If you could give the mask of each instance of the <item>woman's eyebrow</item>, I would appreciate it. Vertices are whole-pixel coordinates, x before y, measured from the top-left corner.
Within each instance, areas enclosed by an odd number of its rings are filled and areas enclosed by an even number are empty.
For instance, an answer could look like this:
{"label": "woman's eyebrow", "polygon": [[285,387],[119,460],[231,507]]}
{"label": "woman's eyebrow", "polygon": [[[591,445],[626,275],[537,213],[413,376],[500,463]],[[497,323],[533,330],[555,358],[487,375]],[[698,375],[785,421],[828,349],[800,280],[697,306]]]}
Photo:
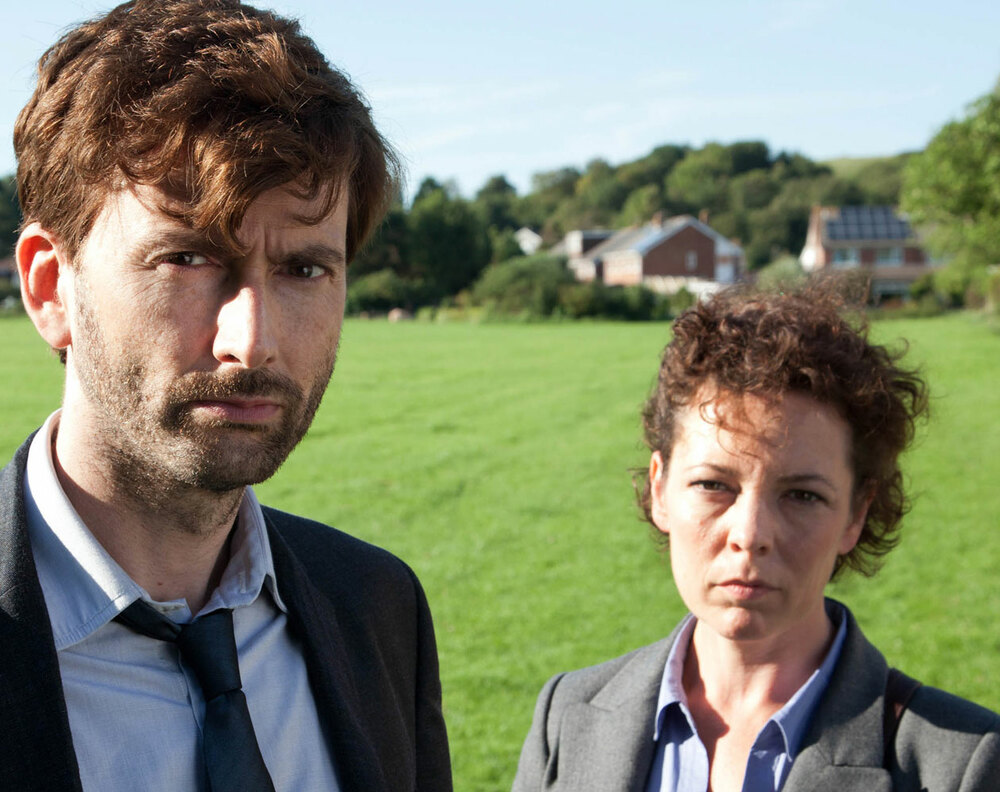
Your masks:
{"label": "woman's eyebrow", "polygon": [[783,484],[805,484],[818,482],[824,484],[834,490],[835,488],[834,484],[825,476],[819,473],[811,473],[805,473],[795,474],[779,477],[778,481]]}

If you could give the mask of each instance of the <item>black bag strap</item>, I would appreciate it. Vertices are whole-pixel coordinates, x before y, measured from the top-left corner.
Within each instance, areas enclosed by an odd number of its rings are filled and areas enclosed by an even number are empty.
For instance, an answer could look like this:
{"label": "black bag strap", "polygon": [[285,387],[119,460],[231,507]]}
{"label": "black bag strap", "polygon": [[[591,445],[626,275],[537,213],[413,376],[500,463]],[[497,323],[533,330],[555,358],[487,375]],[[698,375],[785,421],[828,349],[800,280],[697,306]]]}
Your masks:
{"label": "black bag strap", "polygon": [[883,725],[884,747],[883,767],[889,769],[894,756],[894,745],[896,735],[902,715],[916,690],[921,686],[921,682],[908,676],[895,668],[889,668],[884,700]]}

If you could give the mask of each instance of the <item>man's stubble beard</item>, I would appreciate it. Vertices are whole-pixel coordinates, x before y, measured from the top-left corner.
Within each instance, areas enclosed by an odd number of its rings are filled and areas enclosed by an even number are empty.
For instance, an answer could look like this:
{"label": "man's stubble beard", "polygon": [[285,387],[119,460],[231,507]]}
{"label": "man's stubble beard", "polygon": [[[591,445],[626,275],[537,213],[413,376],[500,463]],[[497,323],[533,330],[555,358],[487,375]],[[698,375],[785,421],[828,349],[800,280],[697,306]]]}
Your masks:
{"label": "man's stubble beard", "polygon": [[[334,368],[335,348],[306,393],[287,376],[264,369],[234,369],[221,373],[191,372],[164,384],[151,383],[141,355],[126,349],[113,355],[92,307],[92,297],[85,285],[78,292],[79,337],[74,342],[73,364],[83,393],[90,402],[98,422],[100,452],[106,454],[113,487],[124,496],[150,506],[165,506],[185,489],[224,493],[264,481],[275,473],[307,431],[320,404]],[[194,419],[191,402],[235,396],[272,398],[284,405],[277,427]]]}

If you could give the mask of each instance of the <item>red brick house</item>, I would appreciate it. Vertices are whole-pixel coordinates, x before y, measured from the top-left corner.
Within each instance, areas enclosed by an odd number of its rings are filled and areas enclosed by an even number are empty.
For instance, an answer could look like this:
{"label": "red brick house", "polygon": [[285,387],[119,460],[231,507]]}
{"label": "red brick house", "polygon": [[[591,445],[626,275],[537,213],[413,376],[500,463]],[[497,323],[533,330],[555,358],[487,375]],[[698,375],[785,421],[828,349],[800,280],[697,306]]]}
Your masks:
{"label": "red brick house", "polygon": [[871,295],[875,303],[885,297],[908,295],[910,286],[914,281],[931,271],[938,264],[930,259],[905,215],[888,206],[858,206],[828,207],[814,206],[811,212],[806,242],[799,259],[805,271],[865,269],[871,273]]}
{"label": "red brick house", "polygon": [[684,288],[698,294],[713,291],[723,285],[736,282],[745,271],[745,257],[740,247],[704,223],[689,215],[680,215],[664,221],[657,219],[641,227],[621,230],[586,252],[569,258],[568,265],[580,281],[599,279],[609,285],[642,285],[662,293],[672,293]]}

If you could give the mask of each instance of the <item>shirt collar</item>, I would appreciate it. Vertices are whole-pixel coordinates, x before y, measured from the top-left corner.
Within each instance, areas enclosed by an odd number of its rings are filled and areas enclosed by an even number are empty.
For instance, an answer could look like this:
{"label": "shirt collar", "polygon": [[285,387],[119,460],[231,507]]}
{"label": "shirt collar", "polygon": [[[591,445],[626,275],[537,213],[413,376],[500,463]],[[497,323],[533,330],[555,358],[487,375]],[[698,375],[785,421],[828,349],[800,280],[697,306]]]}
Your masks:
{"label": "shirt collar", "polygon": [[[48,419],[33,439],[28,454],[24,491],[29,536],[39,578],[51,620],[57,650],[61,650],[85,639],[136,600],[142,598],[152,602],[149,594],[130,577],[95,538],[75,510],[62,488],[55,470],[52,449],[60,413],[58,409]],[[287,612],[277,590],[273,561],[262,511],[254,493],[247,487],[238,513],[236,530],[231,543],[230,558],[219,585],[201,612],[252,604],[265,585],[277,607]],[[192,618],[185,601],[153,604],[176,621],[183,622]]]}
{"label": "shirt collar", "polygon": [[[686,696],[683,689],[683,668],[689,644],[697,621],[693,614],[689,613],[680,624],[677,636],[668,655],[661,683],[654,727],[654,740],[659,740],[661,730],[667,708],[674,704],[680,705],[686,717],[688,716]],[[691,727],[693,732],[694,727],[692,722]]]}
{"label": "shirt collar", "polygon": [[[794,760],[812,713],[826,688],[840,655],[846,636],[846,621],[843,607],[836,603],[836,607],[826,609],[838,626],[834,640],[821,665],[778,712],[774,714],[760,731],[757,740],[774,739],[777,728],[790,759]],[[686,696],[683,689],[683,666],[697,619],[689,613],[681,623],[677,636],[667,658],[661,683],[654,725],[654,740],[659,740],[667,709],[672,705],[677,704],[691,724],[692,732],[695,728],[688,711]]]}
{"label": "shirt collar", "polygon": [[840,655],[846,636],[846,621],[843,606],[827,610],[838,626],[833,642],[820,666],[775,715],[771,719],[781,731],[789,758],[794,760],[813,712],[827,687]]}

